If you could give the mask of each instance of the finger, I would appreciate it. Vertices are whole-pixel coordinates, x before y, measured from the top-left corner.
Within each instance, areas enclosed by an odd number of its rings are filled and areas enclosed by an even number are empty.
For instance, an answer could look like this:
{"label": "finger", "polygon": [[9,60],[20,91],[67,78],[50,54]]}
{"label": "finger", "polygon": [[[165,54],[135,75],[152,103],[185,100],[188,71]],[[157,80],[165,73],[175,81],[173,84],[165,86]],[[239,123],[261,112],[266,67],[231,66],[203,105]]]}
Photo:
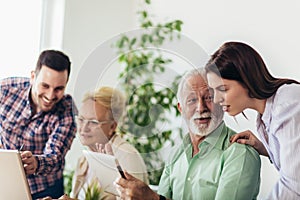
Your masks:
{"label": "finger", "polygon": [[233,143],[235,142],[239,139],[249,138],[249,133],[247,132],[240,132],[242,133],[238,133],[232,136],[231,135],[230,142]]}
{"label": "finger", "polygon": [[124,200],[128,199],[126,195],[126,192],[125,191],[127,190],[123,189],[122,190],[120,196],[122,200]]}
{"label": "finger", "polygon": [[23,158],[22,161],[25,166],[25,164],[29,165],[33,162],[33,158],[32,160],[33,157],[29,157],[30,158]]}
{"label": "finger", "polygon": [[53,199],[49,196],[45,197],[40,200],[51,200]]}
{"label": "finger", "polygon": [[96,151],[101,153],[105,153],[104,147],[103,144],[97,143],[96,144]]}
{"label": "finger", "polygon": [[59,199],[66,199],[64,200],[70,199],[67,194],[62,195]]}
{"label": "finger", "polygon": [[21,153],[21,158],[24,159],[32,157],[32,153],[29,151],[24,151],[22,152]]}
{"label": "finger", "polygon": [[[128,197],[128,191],[127,193],[128,188],[125,188],[120,185],[120,184],[124,184],[119,182],[121,181],[122,183],[122,180],[116,180],[114,183],[116,189],[118,194],[121,198],[122,199],[131,199],[129,195]],[[128,186],[127,182],[125,186]]]}
{"label": "finger", "polygon": [[30,157],[29,159],[25,159],[23,162],[23,165],[25,170],[27,174],[34,174],[37,168],[37,161],[34,156]]}
{"label": "finger", "polygon": [[101,150],[101,148],[102,144],[98,143],[96,143],[97,150]]}
{"label": "finger", "polygon": [[119,178],[115,181],[116,185],[117,185],[123,188],[127,188],[125,187],[129,185],[127,185],[128,183],[128,181],[126,179],[119,177],[121,178]]}
{"label": "finger", "polygon": [[25,170],[26,175],[30,175],[35,173],[35,170],[31,169],[27,169],[29,170]]}
{"label": "finger", "polygon": [[118,184],[119,178],[117,179],[113,182],[113,186],[114,185],[119,196],[123,195],[122,194],[123,188]]}
{"label": "finger", "polygon": [[239,135],[237,134],[234,135],[230,137],[230,142],[233,143],[237,141],[239,137]]}
{"label": "finger", "polygon": [[131,189],[127,189],[129,188],[125,189],[125,193],[127,197],[132,197],[132,193]]}
{"label": "finger", "polygon": [[35,172],[35,170],[34,165],[26,165],[28,164],[24,165],[24,169],[27,175],[28,174],[29,175],[30,174],[34,174]]}
{"label": "finger", "polygon": [[127,180],[136,180],[136,178],[130,174],[125,170],[124,169],[124,173]]}
{"label": "finger", "polygon": [[98,152],[98,149],[95,143],[95,146],[90,145],[92,146],[90,146],[90,150],[94,152]]}
{"label": "finger", "polygon": [[35,157],[34,156],[30,156],[32,157],[29,157],[22,159],[23,164],[34,165],[36,160],[35,161]]}
{"label": "finger", "polygon": [[254,146],[254,142],[252,140],[246,139],[239,139],[238,138],[237,143],[244,144],[252,146]]}
{"label": "finger", "polygon": [[25,164],[24,167],[24,169],[28,171],[33,170],[34,170],[34,165],[32,164]]}
{"label": "finger", "polygon": [[108,143],[106,144],[105,145],[105,149],[106,153],[110,155],[114,155],[113,152],[111,145]]}

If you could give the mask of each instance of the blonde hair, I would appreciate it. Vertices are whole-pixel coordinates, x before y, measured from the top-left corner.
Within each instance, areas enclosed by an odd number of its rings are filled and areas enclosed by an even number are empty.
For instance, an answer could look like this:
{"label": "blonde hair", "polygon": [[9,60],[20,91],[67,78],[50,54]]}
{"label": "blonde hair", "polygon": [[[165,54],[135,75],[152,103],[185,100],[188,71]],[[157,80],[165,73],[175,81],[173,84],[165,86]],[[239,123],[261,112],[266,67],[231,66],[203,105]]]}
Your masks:
{"label": "blonde hair", "polygon": [[84,102],[90,99],[105,107],[109,112],[114,121],[118,122],[122,116],[125,106],[125,98],[122,92],[116,89],[109,87],[105,86],[97,89],[93,92],[90,92],[85,95],[82,102]]}

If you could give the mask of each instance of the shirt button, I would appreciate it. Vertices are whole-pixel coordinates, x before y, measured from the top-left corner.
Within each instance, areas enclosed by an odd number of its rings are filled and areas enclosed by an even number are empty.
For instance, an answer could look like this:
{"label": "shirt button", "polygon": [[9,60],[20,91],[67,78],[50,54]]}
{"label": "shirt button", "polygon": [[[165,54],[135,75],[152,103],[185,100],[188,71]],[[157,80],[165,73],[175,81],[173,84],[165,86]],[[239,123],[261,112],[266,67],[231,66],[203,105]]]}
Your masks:
{"label": "shirt button", "polygon": [[190,181],[191,181],[191,178],[189,176],[187,180]]}

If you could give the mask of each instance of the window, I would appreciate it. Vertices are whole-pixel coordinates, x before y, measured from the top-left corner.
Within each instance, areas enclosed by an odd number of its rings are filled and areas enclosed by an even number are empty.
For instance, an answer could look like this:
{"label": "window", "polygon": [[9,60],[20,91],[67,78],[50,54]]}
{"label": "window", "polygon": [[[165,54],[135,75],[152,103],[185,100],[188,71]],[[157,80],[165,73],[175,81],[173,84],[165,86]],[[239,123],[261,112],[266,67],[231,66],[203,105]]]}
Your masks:
{"label": "window", "polygon": [[30,0],[25,1],[19,0],[6,0],[1,2],[0,11],[0,24],[1,28],[0,35],[0,53],[1,57],[0,62],[0,79],[10,76],[23,76],[30,77],[30,71],[34,68],[39,54],[40,42],[41,23],[42,7],[42,1]]}

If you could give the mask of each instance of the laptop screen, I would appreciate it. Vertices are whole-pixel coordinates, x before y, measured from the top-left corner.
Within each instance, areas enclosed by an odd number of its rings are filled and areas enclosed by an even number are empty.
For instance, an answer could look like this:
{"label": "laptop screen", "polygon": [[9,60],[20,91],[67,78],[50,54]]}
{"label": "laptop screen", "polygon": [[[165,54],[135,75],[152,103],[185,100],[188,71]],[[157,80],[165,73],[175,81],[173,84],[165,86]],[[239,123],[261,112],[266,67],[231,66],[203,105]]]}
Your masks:
{"label": "laptop screen", "polygon": [[19,152],[16,150],[8,150],[0,149],[0,184],[0,199],[13,199],[32,200],[31,195],[31,194],[28,183],[23,166]]}

